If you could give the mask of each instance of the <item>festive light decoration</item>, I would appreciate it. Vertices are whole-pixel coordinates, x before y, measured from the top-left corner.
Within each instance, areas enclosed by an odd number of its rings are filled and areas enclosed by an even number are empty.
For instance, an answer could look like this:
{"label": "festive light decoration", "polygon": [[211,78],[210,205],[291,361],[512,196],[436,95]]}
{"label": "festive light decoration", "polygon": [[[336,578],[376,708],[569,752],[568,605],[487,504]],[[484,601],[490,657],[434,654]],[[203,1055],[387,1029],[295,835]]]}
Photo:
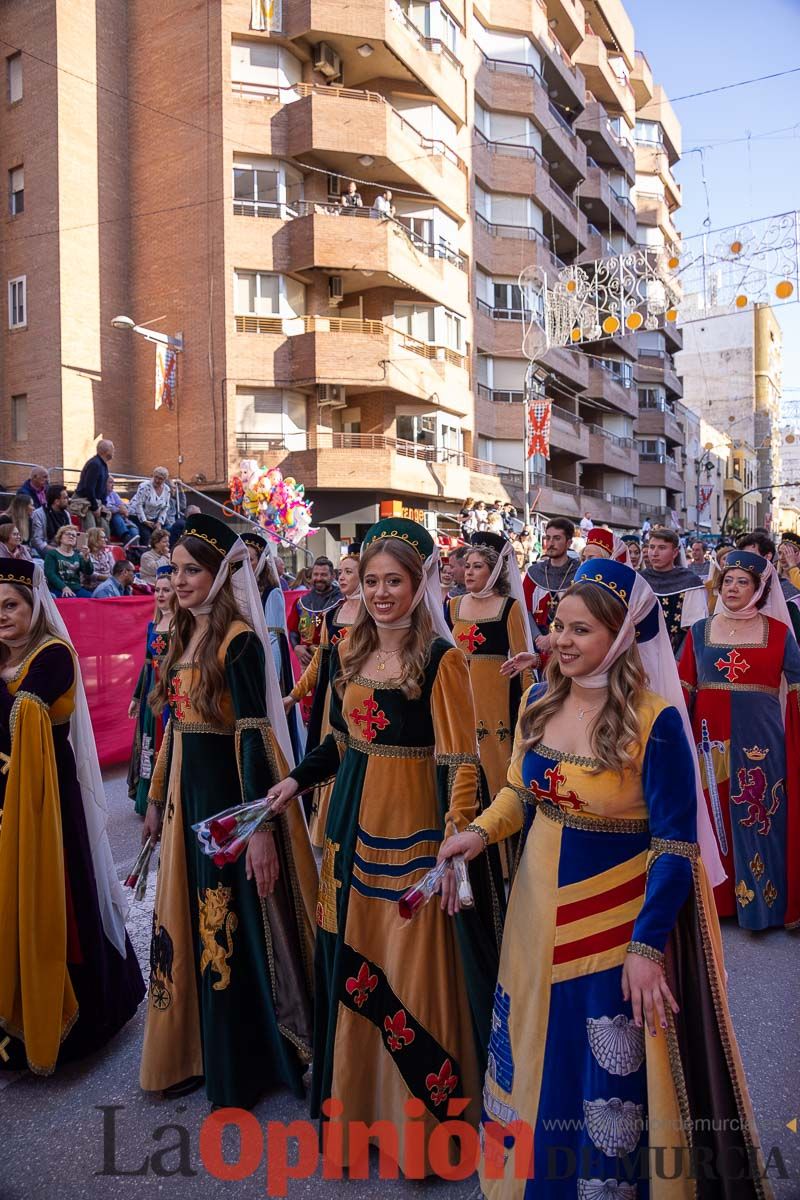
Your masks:
{"label": "festive light decoration", "polygon": [[243,460],[240,466],[241,474],[234,476],[231,482],[230,495],[231,506],[235,512],[243,514],[256,521],[275,541],[281,540],[296,545],[304,538],[318,532],[311,524],[312,503],[305,498],[303,485],[297,483],[293,477],[284,478],[279,468],[268,469],[258,466],[253,460]]}

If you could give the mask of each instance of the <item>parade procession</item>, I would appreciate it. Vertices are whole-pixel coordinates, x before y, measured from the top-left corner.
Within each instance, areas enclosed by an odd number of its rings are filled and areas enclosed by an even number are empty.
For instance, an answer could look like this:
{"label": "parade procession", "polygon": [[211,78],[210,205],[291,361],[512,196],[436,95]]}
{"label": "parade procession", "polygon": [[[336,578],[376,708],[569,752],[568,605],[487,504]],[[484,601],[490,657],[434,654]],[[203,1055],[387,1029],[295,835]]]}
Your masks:
{"label": "parade procession", "polygon": [[0,238],[6,298],[0,354],[0,1200],[242,1196],[476,1200],[800,1200],[800,165],[790,113],[800,100],[800,8],[775,0],[758,6],[684,0],[366,0],[357,6],[298,0],[3,0],[0,19],[6,93],[0,124],[9,198]]}

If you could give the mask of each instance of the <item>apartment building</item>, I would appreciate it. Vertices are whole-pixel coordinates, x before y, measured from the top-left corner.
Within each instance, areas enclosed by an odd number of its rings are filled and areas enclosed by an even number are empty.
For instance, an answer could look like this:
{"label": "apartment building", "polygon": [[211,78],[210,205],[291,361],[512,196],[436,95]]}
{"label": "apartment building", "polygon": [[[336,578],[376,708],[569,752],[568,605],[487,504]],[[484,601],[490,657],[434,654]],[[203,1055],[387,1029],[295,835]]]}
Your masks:
{"label": "apartment building", "polygon": [[[7,0],[0,11],[7,89],[0,125],[9,190],[0,254],[9,297],[0,353],[1,435],[9,457],[79,465],[99,435],[115,438],[119,468],[145,472],[160,461],[187,481],[219,494],[245,457],[300,479],[335,538],[352,539],[383,511],[455,513],[464,497],[522,500],[524,357],[521,352],[519,271],[536,262],[552,277],[564,266],[646,245],[677,242],[672,216],[681,198],[671,172],[680,150],[680,128],[635,41],[631,22],[618,0],[367,0],[350,7],[324,0],[275,0],[271,30],[253,29],[251,0],[220,0],[199,11],[181,0]],[[680,342],[672,330],[607,339],[579,349],[552,348],[543,360],[544,389],[553,401],[550,460],[533,461],[536,511],[592,517],[626,529],[673,506],[680,487],[666,458],[683,444],[666,408],[681,392],[669,356]],[[153,408],[153,347],[110,322],[119,312],[183,338],[177,406]]]}

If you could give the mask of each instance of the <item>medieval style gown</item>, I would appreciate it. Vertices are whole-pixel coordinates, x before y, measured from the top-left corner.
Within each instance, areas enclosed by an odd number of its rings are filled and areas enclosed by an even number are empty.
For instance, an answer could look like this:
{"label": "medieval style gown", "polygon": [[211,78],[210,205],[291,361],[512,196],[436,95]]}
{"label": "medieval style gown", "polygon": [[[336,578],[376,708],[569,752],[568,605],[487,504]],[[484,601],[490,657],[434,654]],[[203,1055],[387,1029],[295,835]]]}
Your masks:
{"label": "medieval style gown", "polygon": [[[326,825],[317,917],[314,1059],[311,1113],[317,1117],[328,1096],[343,1102],[342,1122],[385,1120],[396,1124],[402,1164],[406,1101],[415,1096],[425,1105],[421,1120],[427,1136],[446,1117],[447,1101],[464,1097],[469,1103],[461,1119],[476,1125],[480,1110],[480,1086],[499,943],[503,902],[496,867],[490,879],[485,859],[473,876],[475,909],[452,920],[433,900],[407,924],[399,917],[398,900],[434,863],[448,820],[461,830],[474,818],[479,788],[479,770],[469,677],[463,655],[442,638],[433,641],[421,697],[407,700],[400,688],[358,675],[341,696],[331,689],[331,732],[291,774],[304,789],[336,774]],[[337,676],[341,647],[331,648],[331,680]]]}
{"label": "medieval style gown", "polygon": [[0,1069],[29,1069],[40,1074],[50,1074],[57,1064],[83,1056],[105,1044],[132,1017],[144,994],[144,983],[129,939],[124,959],[104,934],[83,803],[69,732],[75,703],[76,665],[72,650],[58,638],[50,637],[38,644],[9,680],[0,680],[0,1051]]}
{"label": "medieval style gown", "polygon": [[169,683],[170,720],[151,784],[151,801],[165,806],[160,865],[154,908],[149,997],[140,1079],[144,1090],[159,1090],[195,1075],[205,1075],[208,1099],[219,1105],[251,1107],[266,1090],[283,1084],[302,1096],[302,1077],[310,1057],[313,908],[316,895],[316,870],[301,811],[295,804],[277,819],[274,830],[281,872],[273,894],[261,901],[254,880],[246,880],[245,855],[221,869],[202,853],[191,825],[232,805],[262,799],[276,781],[286,775],[286,766],[267,717],[264,690],[265,664],[262,643],[243,621],[233,622],[219,650],[228,689],[223,701],[225,718],[220,726],[199,720],[188,697],[194,664],[179,663]]}
{"label": "medieval style gown", "polygon": [[[754,1151],[752,1112],[726,1000],[720,936],[711,891],[697,853],[694,769],[679,713],[654,694],[646,693],[639,714],[643,746],[637,766],[619,775],[540,743],[526,753],[518,735],[506,787],[477,821],[494,842],[520,829],[529,830],[510,894],[493,1015],[483,1115],[486,1155],[481,1171],[482,1189],[489,1200],[595,1200],[689,1200],[697,1195],[743,1199],[768,1194],[753,1182],[697,1193],[687,1149],[708,1147],[720,1169]],[[631,1004],[622,997],[622,970],[629,942],[637,942],[649,958],[666,953],[665,971],[681,1012],[653,1037],[634,1025]],[[660,1174],[677,1178],[643,1178],[658,1146],[663,1163]],[[508,1128],[518,1120],[532,1130],[532,1173],[528,1165],[531,1139]],[[522,705],[542,692],[535,684]]]}
{"label": "medieval style gown", "polygon": [[[285,622],[286,616],[283,590],[278,584],[266,587],[261,594],[276,673],[282,698],[291,694],[294,682],[289,643]],[[305,748],[305,741],[299,715],[293,709],[287,716],[287,721],[294,760],[298,761],[302,758]]]}
{"label": "medieval style gown", "polygon": [[[678,669],[687,696],[706,798],[727,878],[714,891],[720,916],[737,915],[740,926],[753,930],[800,923],[800,712],[797,705],[800,688],[800,649],[791,631],[780,621],[762,615],[763,631],[757,643],[730,645],[711,642],[711,619],[697,622],[689,632]],[[783,716],[780,692],[783,682],[787,685],[786,710]]]}
{"label": "medieval style gown", "polygon": [[157,717],[147,700],[158,683],[161,665],[167,652],[169,643],[169,631],[158,631],[155,622],[150,621],[147,628],[145,660],[139,675],[132,699],[138,704],[135,732],[128,774],[129,795],[134,801],[136,813],[142,816],[146,814],[150,784],[154,765],[161,746],[168,717],[167,709]]}

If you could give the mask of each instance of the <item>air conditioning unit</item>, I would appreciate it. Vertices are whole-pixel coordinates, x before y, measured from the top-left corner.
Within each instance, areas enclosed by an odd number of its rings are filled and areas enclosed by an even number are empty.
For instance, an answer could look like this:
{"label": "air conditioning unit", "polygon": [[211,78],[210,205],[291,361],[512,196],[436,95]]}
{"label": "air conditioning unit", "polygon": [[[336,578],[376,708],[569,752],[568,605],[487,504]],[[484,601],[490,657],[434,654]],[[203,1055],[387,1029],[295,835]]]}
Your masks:
{"label": "air conditioning unit", "polygon": [[332,304],[338,304],[342,302],[344,296],[342,275],[332,275],[329,279],[329,299]]}
{"label": "air conditioning unit", "polygon": [[319,407],[326,407],[330,409],[342,408],[346,407],[345,388],[344,386],[332,384],[317,384],[317,398]]}
{"label": "air conditioning unit", "polygon": [[316,47],[314,53],[314,69],[331,79],[341,76],[341,58],[327,42],[320,42]]}

